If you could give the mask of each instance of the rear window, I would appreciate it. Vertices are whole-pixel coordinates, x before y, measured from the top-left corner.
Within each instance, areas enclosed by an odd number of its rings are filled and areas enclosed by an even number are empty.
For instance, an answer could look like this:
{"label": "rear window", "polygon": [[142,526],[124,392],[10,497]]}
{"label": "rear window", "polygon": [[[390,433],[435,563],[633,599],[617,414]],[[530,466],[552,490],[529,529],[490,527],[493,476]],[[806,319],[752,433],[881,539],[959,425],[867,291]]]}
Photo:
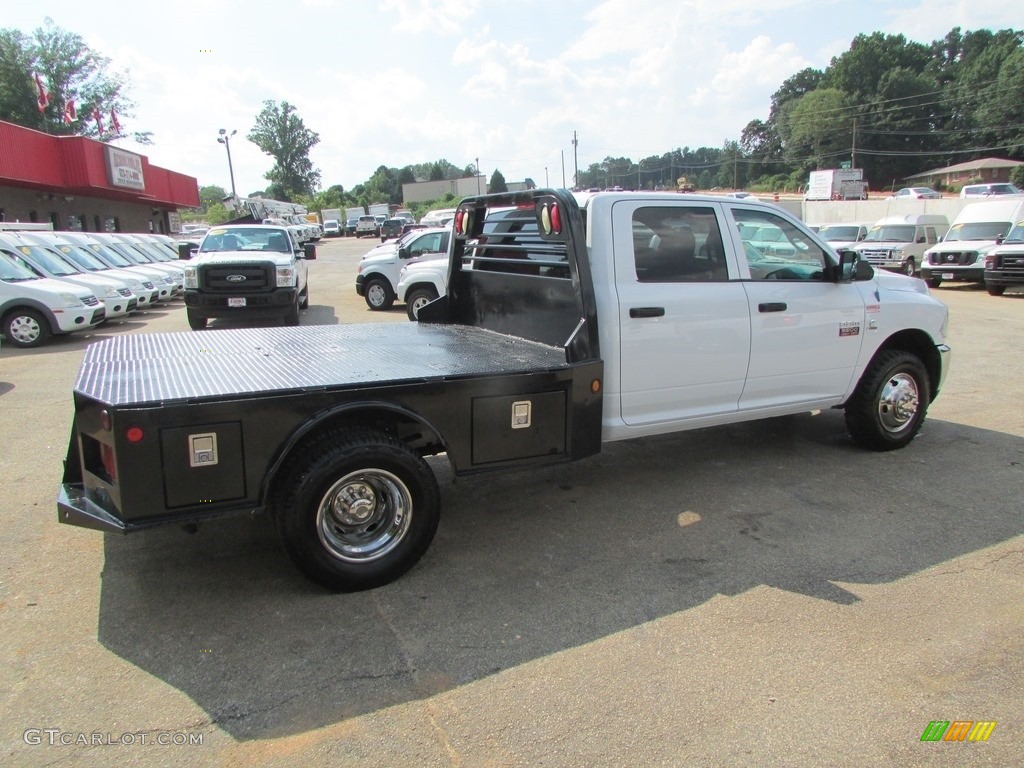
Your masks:
{"label": "rear window", "polygon": [[479,271],[489,271],[563,279],[569,279],[568,253],[564,242],[546,241],[539,235],[536,208],[532,205],[523,208],[489,210],[481,236],[476,240],[467,243],[463,259],[463,268]]}

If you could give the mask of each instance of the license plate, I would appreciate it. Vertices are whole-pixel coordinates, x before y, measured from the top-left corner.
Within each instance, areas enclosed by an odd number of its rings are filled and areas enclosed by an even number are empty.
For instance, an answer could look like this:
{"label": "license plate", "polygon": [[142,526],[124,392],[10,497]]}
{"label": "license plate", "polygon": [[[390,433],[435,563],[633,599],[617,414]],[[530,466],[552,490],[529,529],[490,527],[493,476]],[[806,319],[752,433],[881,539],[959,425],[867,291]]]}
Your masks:
{"label": "license plate", "polygon": [[[941,278],[941,279],[946,280],[951,280],[955,279],[955,274],[953,273],[942,273]],[[243,300],[242,299],[244,305],[244,298]]]}
{"label": "license plate", "polygon": [[241,298],[230,297],[228,300],[228,307],[246,307],[246,298],[242,297]]}

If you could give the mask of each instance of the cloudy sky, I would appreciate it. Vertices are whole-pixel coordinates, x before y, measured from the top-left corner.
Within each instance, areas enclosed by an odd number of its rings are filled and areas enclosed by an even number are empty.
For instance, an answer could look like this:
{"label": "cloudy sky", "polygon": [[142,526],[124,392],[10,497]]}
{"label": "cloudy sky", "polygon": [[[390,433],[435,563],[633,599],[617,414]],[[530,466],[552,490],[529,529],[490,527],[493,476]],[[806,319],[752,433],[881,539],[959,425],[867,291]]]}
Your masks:
{"label": "cloudy sky", "polygon": [[399,167],[443,158],[460,167],[477,162],[487,178],[498,168],[509,182],[529,177],[558,187],[573,178],[573,132],[579,136],[575,159],[581,169],[612,155],[638,159],[680,147],[719,146],[738,137],[749,120],[767,118],[771,95],[788,76],[806,67],[824,68],[858,33],[885,32],[928,44],[956,26],[966,29],[1024,27],[1019,9],[1006,0],[553,0],[300,0],[291,4],[256,0],[178,1],[160,6],[122,5],[107,14],[67,0],[44,0],[41,8],[33,3],[6,4],[0,26],[30,33],[48,17],[112,60],[111,68],[129,73],[135,116],[120,118],[124,130],[152,130],[154,145],[142,147],[121,139],[121,147],[146,154],[154,164],[230,189],[226,152],[216,141],[219,128],[238,131],[230,146],[239,195],[264,188],[272,161],[245,138],[265,100],[288,101],[321,141],[310,154],[325,187],[337,183],[349,188],[366,180],[381,165]]}

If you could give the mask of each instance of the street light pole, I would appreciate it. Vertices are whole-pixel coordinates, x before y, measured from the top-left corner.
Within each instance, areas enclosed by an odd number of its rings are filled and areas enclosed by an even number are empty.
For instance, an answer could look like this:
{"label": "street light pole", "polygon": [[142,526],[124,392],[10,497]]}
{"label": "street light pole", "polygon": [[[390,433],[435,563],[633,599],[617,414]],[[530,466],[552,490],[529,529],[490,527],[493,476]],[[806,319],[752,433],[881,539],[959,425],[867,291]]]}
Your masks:
{"label": "street light pole", "polygon": [[549,167],[545,166],[545,187],[548,188],[550,187],[548,173],[548,168]]}
{"label": "street light pole", "polygon": [[480,175],[479,161],[479,157],[475,158],[476,169],[476,173],[478,185],[478,196],[481,192]]}
{"label": "street light pole", "polygon": [[229,141],[230,137],[236,134],[238,130],[232,130],[229,135],[226,130],[222,128],[219,132],[218,142],[224,144],[226,148],[228,161],[232,195],[233,200],[237,199],[230,148]]}

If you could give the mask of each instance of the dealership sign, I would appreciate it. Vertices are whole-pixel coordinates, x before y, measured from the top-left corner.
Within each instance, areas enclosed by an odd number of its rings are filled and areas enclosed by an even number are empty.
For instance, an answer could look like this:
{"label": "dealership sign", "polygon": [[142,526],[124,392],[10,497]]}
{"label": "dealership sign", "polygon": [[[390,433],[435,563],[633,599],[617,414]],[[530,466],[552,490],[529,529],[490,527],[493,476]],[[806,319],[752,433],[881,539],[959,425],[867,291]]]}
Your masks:
{"label": "dealership sign", "polygon": [[124,151],[110,145],[106,145],[106,160],[108,181],[113,186],[141,191],[145,191],[145,183],[142,165],[142,156],[134,153]]}

